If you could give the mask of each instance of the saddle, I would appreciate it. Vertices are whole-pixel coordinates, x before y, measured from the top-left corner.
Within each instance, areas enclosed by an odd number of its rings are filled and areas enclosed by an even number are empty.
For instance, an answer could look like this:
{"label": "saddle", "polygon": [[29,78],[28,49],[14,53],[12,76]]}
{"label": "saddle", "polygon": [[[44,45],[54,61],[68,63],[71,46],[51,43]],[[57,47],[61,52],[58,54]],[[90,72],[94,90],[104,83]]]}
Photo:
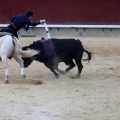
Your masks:
{"label": "saddle", "polygon": [[7,35],[11,35],[12,37],[12,34],[7,32],[0,32],[0,37]]}

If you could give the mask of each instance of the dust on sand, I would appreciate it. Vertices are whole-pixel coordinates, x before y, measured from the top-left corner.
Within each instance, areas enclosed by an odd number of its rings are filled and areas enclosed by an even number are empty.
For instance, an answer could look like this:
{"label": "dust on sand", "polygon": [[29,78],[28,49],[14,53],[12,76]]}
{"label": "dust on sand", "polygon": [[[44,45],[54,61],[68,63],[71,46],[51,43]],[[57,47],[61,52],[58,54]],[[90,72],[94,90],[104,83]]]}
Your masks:
{"label": "dust on sand", "polygon": [[[41,63],[35,61],[27,68],[25,70],[27,77],[26,81],[21,79],[20,74],[20,66],[16,63],[14,59],[8,60],[10,76],[9,79],[10,84],[4,84],[4,70],[2,61],[0,64],[0,120],[11,120],[120,120],[120,37],[118,36],[106,37],[71,37],[73,38],[77,38],[81,40],[85,49],[86,49],[94,53],[94,59],[89,63],[83,62],[84,67],[80,79],[71,79],[71,76],[74,76],[77,72],[77,68],[72,69],[68,74],[64,76],[60,75],[60,79],[56,79],[53,73]],[[35,38],[20,38],[20,42],[24,45],[27,45],[31,43],[35,40],[39,40],[41,37]],[[65,69],[67,67],[63,62],[58,66],[62,69]],[[35,81],[37,81],[40,84],[36,85]],[[83,57],[87,57],[85,53]]]}

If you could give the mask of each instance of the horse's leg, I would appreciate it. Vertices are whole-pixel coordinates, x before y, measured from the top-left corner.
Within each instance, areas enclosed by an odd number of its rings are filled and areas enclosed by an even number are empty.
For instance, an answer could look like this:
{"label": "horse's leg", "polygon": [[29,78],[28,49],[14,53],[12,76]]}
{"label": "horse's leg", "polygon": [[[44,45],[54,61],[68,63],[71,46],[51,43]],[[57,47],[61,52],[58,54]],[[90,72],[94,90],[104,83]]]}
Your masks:
{"label": "horse's leg", "polygon": [[24,66],[22,58],[16,51],[13,56],[16,61],[20,64],[21,68],[21,75],[24,80],[26,77],[25,73],[24,72]]}
{"label": "horse's leg", "polygon": [[4,65],[5,71],[5,84],[9,83],[8,82],[9,73],[8,69],[7,56],[6,55],[2,55],[1,58]]}

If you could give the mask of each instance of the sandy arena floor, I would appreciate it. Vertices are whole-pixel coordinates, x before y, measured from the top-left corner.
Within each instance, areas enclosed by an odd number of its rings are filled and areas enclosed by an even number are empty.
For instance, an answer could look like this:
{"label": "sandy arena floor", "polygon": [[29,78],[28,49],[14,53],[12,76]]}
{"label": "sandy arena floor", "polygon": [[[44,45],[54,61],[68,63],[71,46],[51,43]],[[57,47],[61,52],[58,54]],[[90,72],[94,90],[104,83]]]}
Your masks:
{"label": "sandy arena floor", "polygon": [[[41,63],[35,61],[27,68],[25,70],[27,76],[27,80],[23,80],[20,75],[20,67],[18,63],[14,59],[8,60],[10,76],[9,78],[10,84],[4,84],[4,69],[2,61],[0,64],[0,120],[120,120],[120,36],[114,36],[112,37],[71,37],[74,38],[78,38],[82,41],[84,48],[94,53],[94,59],[92,59],[90,63],[83,62],[84,67],[80,79],[72,79],[71,76],[74,76],[77,72],[77,68],[72,69],[68,74],[64,76],[60,75],[60,79],[56,79],[53,73]],[[20,38],[21,45],[29,45],[32,41],[41,39],[36,37],[27,38]],[[36,86],[35,81],[38,80],[43,81],[43,84],[37,85]],[[63,63],[58,66],[64,70],[67,66]],[[85,54],[83,57],[86,58]]]}

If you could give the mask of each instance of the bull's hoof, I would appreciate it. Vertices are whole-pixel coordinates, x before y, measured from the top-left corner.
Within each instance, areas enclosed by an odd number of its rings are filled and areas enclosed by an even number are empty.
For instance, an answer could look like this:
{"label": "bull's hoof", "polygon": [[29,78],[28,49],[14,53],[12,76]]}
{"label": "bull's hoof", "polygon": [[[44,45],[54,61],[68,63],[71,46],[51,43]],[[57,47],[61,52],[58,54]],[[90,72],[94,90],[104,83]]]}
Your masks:
{"label": "bull's hoof", "polygon": [[62,75],[63,75],[67,74],[62,70],[61,70],[58,72]]}
{"label": "bull's hoof", "polygon": [[8,84],[10,82],[7,80],[5,80],[4,84]]}
{"label": "bull's hoof", "polygon": [[77,76],[72,76],[72,79],[79,79],[80,77],[76,75]]}
{"label": "bull's hoof", "polygon": [[57,73],[56,78],[59,79],[60,77],[59,73],[58,75]]}

